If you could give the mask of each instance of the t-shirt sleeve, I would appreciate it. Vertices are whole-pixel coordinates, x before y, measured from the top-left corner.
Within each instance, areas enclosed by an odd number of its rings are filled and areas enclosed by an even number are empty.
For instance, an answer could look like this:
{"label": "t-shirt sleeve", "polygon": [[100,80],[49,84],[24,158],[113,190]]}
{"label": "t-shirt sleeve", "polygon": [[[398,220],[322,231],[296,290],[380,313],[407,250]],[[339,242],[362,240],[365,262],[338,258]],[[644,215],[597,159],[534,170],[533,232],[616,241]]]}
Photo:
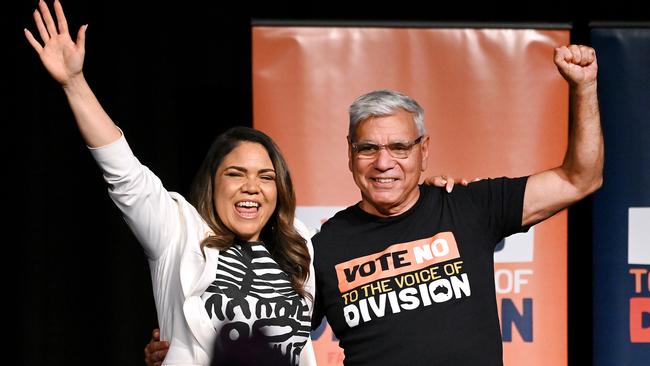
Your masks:
{"label": "t-shirt sleeve", "polygon": [[480,212],[486,214],[487,224],[494,240],[498,241],[505,237],[515,233],[528,231],[529,226],[522,226],[523,206],[525,190],[528,177],[524,177],[512,178],[503,177],[499,178],[481,180],[470,185],[469,191],[474,203],[479,206]]}
{"label": "t-shirt sleeve", "polygon": [[317,286],[316,290],[316,294],[314,299],[314,303],[312,316],[311,321],[311,326],[312,330],[317,329],[321,324],[324,317],[324,312],[322,304],[323,304],[322,298],[318,298],[322,295],[319,292]]}
{"label": "t-shirt sleeve", "polygon": [[[323,276],[319,276],[315,269],[316,265],[314,265],[315,287],[313,303],[313,308],[311,322],[311,326],[312,330],[317,329],[320,325],[325,315],[324,302],[323,303],[322,287],[324,286],[319,285],[319,279],[323,279]],[[317,250],[319,239],[318,239],[321,234],[317,234],[311,239],[314,250],[314,255],[313,259],[314,263],[318,260],[317,255],[318,255]]]}

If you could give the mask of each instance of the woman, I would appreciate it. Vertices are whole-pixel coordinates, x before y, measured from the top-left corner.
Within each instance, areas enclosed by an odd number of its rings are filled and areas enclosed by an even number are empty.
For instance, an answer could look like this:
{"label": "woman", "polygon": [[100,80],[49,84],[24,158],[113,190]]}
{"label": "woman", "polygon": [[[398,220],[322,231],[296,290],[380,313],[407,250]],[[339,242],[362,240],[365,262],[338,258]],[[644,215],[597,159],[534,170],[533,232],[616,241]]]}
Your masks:
{"label": "woman", "polygon": [[[43,45],[26,29],[25,34],[49,73],[63,88],[81,133],[109,186],[109,193],[146,252],[151,270],[155,300],[163,339],[171,340],[164,364],[207,365],[214,358],[249,364],[316,364],[309,337],[313,292],[313,280],[310,276],[311,234],[300,222],[294,222],[295,200],[293,188],[286,164],[277,147],[269,137],[258,131],[243,127],[233,128],[217,138],[210,149],[197,176],[193,192],[196,208],[176,193],[166,191],[158,178],[135,158],[121,131],[102,108],[82,74],[86,26],[82,26],[75,42],[71,40],[61,4],[56,0],[54,6],[56,22],[43,0],[33,15]],[[245,349],[244,358],[228,351]],[[259,338],[266,347],[260,348]]]}

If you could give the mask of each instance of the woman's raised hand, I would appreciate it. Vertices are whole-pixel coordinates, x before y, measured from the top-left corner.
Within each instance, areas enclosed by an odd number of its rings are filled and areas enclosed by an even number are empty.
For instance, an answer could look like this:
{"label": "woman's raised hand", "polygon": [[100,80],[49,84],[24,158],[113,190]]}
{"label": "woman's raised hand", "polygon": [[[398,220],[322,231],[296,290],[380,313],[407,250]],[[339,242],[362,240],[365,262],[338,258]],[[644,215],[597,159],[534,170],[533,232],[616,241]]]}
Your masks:
{"label": "woman's raised hand", "polygon": [[40,0],[38,7],[33,14],[36,26],[42,42],[42,45],[29,30],[25,29],[25,36],[29,42],[36,51],[45,67],[55,80],[65,87],[74,78],[82,74],[82,70],[85,53],[85,36],[87,25],[81,26],[78,33],[76,43],[71,39],[63,9],[59,0],[55,0],[53,5],[56,18],[56,23],[46,3],[42,0]]}

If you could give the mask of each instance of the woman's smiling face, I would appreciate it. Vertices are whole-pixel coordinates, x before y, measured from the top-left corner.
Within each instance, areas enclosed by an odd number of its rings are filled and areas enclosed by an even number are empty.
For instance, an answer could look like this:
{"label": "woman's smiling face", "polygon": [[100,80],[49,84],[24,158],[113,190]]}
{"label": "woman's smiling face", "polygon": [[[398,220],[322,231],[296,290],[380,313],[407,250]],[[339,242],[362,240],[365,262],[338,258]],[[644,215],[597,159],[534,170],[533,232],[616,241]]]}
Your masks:
{"label": "woman's smiling face", "polygon": [[222,161],[215,174],[214,185],[214,193],[215,209],[222,222],[239,238],[246,241],[258,241],[262,230],[275,210],[277,201],[276,173],[271,160],[266,150],[261,144],[247,141],[241,143],[228,154]]}

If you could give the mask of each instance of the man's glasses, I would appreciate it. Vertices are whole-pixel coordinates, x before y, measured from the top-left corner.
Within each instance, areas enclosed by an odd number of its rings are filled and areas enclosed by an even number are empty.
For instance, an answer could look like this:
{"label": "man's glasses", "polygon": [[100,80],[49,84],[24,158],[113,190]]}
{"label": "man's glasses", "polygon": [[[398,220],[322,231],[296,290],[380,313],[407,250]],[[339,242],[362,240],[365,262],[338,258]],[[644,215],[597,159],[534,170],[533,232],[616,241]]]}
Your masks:
{"label": "man's glasses", "polygon": [[352,150],[355,152],[358,157],[368,159],[376,157],[382,148],[386,148],[390,155],[394,158],[399,159],[403,159],[408,157],[413,147],[422,141],[423,135],[410,142],[397,142],[386,144],[377,144],[369,142],[351,143]]}

